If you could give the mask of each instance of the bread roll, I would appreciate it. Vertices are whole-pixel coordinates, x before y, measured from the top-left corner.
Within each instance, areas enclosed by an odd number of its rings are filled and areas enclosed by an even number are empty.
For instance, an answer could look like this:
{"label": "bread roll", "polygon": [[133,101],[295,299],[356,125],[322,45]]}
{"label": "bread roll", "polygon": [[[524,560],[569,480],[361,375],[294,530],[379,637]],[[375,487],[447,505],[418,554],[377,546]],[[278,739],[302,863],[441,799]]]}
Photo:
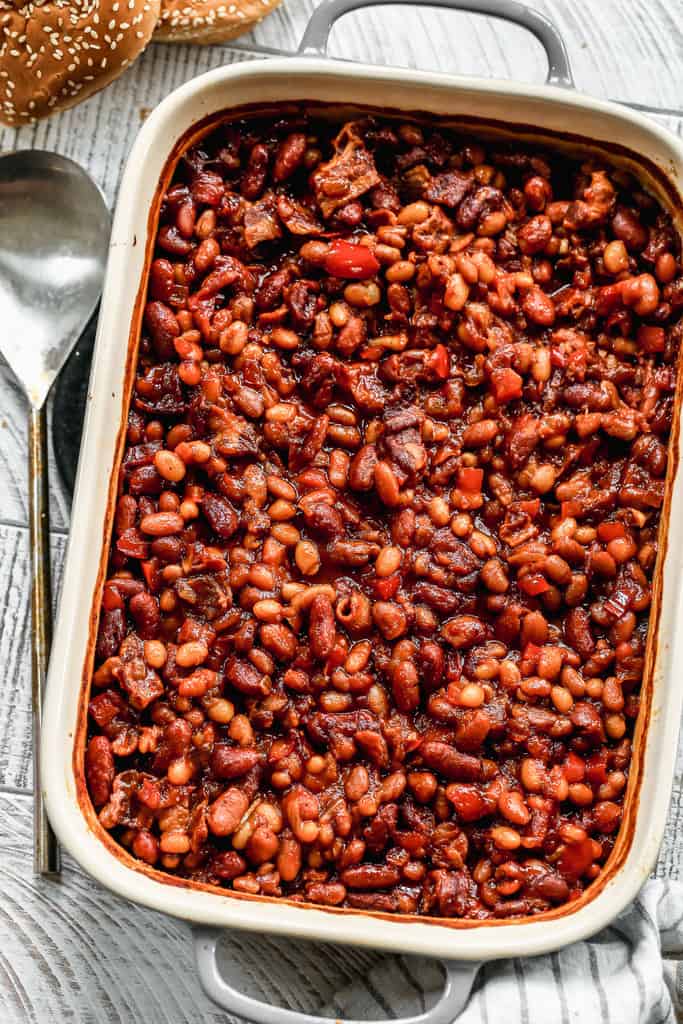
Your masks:
{"label": "bread roll", "polygon": [[160,14],[160,0],[35,0],[27,2],[0,0],[0,121],[10,125],[22,125],[74,105],[101,89],[118,76],[144,49],[152,35]]}
{"label": "bread roll", "polygon": [[280,0],[194,0],[162,0],[160,20],[154,36],[155,41],[176,42],[194,42],[203,44],[220,43],[234,38],[248,31],[279,4]]}

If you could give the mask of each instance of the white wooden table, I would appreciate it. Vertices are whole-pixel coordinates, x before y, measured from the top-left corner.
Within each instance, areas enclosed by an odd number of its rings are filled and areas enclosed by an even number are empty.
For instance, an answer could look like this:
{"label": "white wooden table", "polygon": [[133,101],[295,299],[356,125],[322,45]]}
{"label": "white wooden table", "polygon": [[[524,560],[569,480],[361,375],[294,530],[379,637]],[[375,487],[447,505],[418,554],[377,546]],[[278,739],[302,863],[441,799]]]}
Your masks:
{"label": "white wooden table", "polygon": [[[4,1024],[70,1022],[81,1024],[168,1024],[227,1021],[227,1016],[205,998],[193,974],[189,928],[183,923],[132,906],[100,889],[66,856],[61,882],[35,881],[31,870],[30,635],[27,529],[25,408],[8,369],[0,364],[0,883],[0,1022]],[[113,205],[125,158],[144,115],[172,89],[199,73],[224,63],[262,58],[271,49],[295,51],[315,0],[285,0],[284,5],[251,33],[229,47],[192,48],[152,45],[135,65],[110,88],[74,110],[31,128],[0,130],[0,152],[24,148],[46,148],[62,152],[88,168]],[[679,0],[536,0],[536,7],[551,16],[564,35],[579,90],[667,110],[657,118],[674,132],[683,133],[683,11]],[[350,15],[333,31],[331,53],[351,59],[535,81],[545,78],[545,60],[539,44],[521,29],[471,15],[393,7]],[[666,836],[656,870],[657,876],[679,879],[683,876],[683,842],[677,840],[683,813],[683,753],[679,762]],[[51,482],[53,566],[57,592],[69,523],[69,504],[53,464]]]}

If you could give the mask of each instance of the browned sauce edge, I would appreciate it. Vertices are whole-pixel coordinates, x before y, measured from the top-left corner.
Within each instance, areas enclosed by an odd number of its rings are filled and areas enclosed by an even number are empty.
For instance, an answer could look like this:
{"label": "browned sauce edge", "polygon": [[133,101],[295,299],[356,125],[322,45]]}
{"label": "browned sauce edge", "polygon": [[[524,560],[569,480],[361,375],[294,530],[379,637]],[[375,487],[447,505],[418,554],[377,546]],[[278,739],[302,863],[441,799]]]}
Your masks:
{"label": "browned sauce edge", "polygon": [[[663,585],[663,569],[668,548],[668,532],[673,486],[680,458],[680,401],[676,401],[669,443],[665,495],[660,521],[657,558],[640,703],[622,819],[615,845],[600,874],[575,901],[539,914],[509,919],[479,921],[330,907],[283,898],[245,894],[219,886],[184,879],[155,869],[130,855],[100,824],[88,793],[84,770],[88,706],[102,591],[106,576],[120,468],[126,436],[128,412],[136,368],[142,315],[161,202],[181,155],[222,122],[255,115],[262,116],[304,107],[319,114],[329,110],[335,121],[348,114],[370,114],[428,122],[438,121],[450,128],[530,142],[591,154],[606,154],[613,163],[625,163],[633,173],[647,176],[659,189],[680,233],[683,216],[683,198],[666,173],[650,159],[615,142],[601,142],[573,133],[538,128],[532,125],[466,116],[445,115],[356,104],[340,106],[305,99],[278,103],[254,103],[220,110],[195,123],[175,142],[161,173],[147,221],[144,268],[131,317],[120,420],[108,493],[99,566],[89,614],[89,636],[84,660],[72,759],[76,798],[89,829],[126,868],[169,886],[210,893],[228,899],[314,909],[320,912],[367,917],[394,922],[429,924],[456,929],[519,925],[557,920],[577,912],[595,899],[618,874],[631,852],[641,791],[648,729],[652,714]],[[683,349],[678,356],[678,372],[683,358]]]}

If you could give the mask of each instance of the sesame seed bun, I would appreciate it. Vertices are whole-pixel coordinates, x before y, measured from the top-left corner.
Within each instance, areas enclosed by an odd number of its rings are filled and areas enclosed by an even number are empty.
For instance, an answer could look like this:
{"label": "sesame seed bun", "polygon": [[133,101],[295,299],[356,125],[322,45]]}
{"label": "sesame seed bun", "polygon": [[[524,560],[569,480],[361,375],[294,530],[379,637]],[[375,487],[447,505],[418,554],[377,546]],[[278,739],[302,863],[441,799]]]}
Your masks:
{"label": "sesame seed bun", "polygon": [[151,37],[160,13],[160,0],[35,0],[23,3],[18,0],[0,0],[0,121],[10,125],[26,124],[76,104],[101,89],[118,76],[142,51]]}
{"label": "sesame seed bun", "polygon": [[220,43],[234,38],[248,31],[279,4],[280,0],[162,0],[160,21],[154,34],[154,41],[173,42],[192,42],[204,44]]}

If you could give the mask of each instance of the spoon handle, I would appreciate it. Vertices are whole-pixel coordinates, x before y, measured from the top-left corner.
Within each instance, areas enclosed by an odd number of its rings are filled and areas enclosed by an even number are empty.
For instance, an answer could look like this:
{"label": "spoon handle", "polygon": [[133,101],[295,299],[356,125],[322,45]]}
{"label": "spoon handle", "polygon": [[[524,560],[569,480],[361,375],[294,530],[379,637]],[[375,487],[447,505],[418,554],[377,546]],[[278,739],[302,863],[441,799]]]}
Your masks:
{"label": "spoon handle", "polygon": [[39,408],[31,406],[29,424],[29,514],[32,573],[31,607],[32,611],[32,706],[34,813],[34,873],[42,875],[58,875],[60,870],[60,855],[57,840],[47,818],[41,790],[39,758],[43,701],[52,631],[51,578],[49,536],[48,476],[47,469],[47,421],[45,403]]}

